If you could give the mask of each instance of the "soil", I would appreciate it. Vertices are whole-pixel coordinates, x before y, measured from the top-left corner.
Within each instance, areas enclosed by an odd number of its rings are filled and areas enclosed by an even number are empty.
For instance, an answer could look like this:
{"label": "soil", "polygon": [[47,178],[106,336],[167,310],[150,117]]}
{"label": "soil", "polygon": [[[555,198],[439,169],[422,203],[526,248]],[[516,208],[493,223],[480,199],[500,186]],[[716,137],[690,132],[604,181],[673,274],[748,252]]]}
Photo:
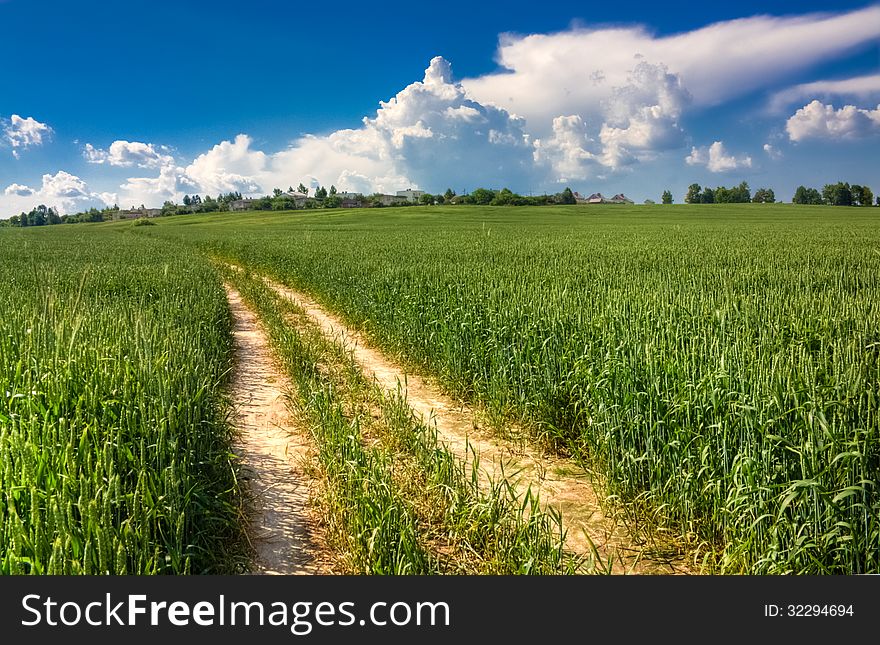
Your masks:
{"label": "soil", "polygon": [[290,383],[274,363],[266,335],[259,326],[255,314],[246,307],[237,291],[227,286],[226,291],[234,322],[235,367],[231,386],[237,435],[235,450],[241,461],[241,477],[246,483],[250,505],[247,536],[255,552],[251,574],[317,574],[330,572],[329,559],[318,543],[318,523],[309,502],[314,484],[307,475],[304,466],[310,460],[311,446],[308,435],[292,423],[285,399]]}
{"label": "soil", "polygon": [[367,375],[371,375],[384,390],[392,393],[401,392],[415,413],[426,422],[436,426],[440,440],[460,459],[469,463],[478,455],[483,483],[504,478],[515,481],[517,491],[524,494],[529,488],[539,494],[542,505],[551,506],[561,512],[564,526],[567,530],[565,546],[570,551],[588,557],[592,554],[591,542],[604,564],[612,560],[611,571],[618,573],[695,573],[682,555],[662,547],[638,544],[620,522],[605,514],[589,474],[574,461],[541,452],[520,441],[505,440],[491,434],[482,424],[472,408],[447,396],[429,379],[405,370],[368,344],[362,335],[325,310],[307,295],[267,279],[267,285],[302,308],[326,335],[347,348]]}

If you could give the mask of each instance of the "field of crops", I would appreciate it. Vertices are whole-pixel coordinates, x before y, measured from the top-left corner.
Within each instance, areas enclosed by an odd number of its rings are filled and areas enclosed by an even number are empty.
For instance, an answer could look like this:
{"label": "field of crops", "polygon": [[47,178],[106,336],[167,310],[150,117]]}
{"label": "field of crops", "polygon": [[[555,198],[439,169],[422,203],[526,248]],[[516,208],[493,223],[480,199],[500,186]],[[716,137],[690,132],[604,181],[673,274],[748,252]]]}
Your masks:
{"label": "field of crops", "polygon": [[[266,320],[283,360],[302,366],[291,372],[320,442],[327,477],[364,462],[360,479],[337,479],[335,485],[402,489],[391,452],[338,459],[360,417],[343,418],[340,401],[319,405],[325,392],[346,390],[320,380],[316,361],[284,327],[284,314],[257,281],[231,275],[209,259],[231,261],[309,293],[396,358],[435,376],[448,391],[480,405],[495,425],[522,423],[545,445],[582,461],[595,471],[619,510],[639,525],[670,530],[710,571],[734,573],[879,573],[880,569],[880,218],[877,209],[759,205],[499,208],[461,207],[179,216],[138,228],[127,222],[0,233],[0,502],[0,572],[171,572],[235,570],[239,566],[237,502],[222,386],[230,363],[230,322],[221,280],[236,280]],[[378,565],[352,536],[362,572],[440,571],[421,545],[411,547],[405,567],[392,548]],[[419,507],[390,496],[383,503],[417,544]],[[482,571],[522,571],[522,560],[487,550]],[[544,571],[560,566],[550,544]],[[387,446],[400,446],[406,431],[388,435]],[[409,447],[412,466],[425,449]],[[473,537],[461,534],[462,549],[472,549]],[[367,520],[340,516],[341,527]],[[511,535],[525,533],[513,519]]]}
{"label": "field of crops", "polygon": [[520,420],[559,450],[578,456],[603,474],[608,490],[641,520],[672,528],[719,571],[766,573],[832,573],[880,571],[880,420],[880,229],[875,209],[840,209],[758,205],[724,206],[565,208],[443,208],[324,213],[290,213],[169,220],[146,230],[152,236],[177,240],[256,269],[309,292],[398,357],[435,375],[453,392],[481,402],[499,423]]}
{"label": "field of crops", "polygon": [[0,573],[119,574],[233,572],[241,566],[236,485],[229,453],[229,435],[221,386],[229,366],[229,316],[224,293],[209,263],[182,250],[117,227],[55,227],[34,231],[4,230],[0,236],[0,447]]}

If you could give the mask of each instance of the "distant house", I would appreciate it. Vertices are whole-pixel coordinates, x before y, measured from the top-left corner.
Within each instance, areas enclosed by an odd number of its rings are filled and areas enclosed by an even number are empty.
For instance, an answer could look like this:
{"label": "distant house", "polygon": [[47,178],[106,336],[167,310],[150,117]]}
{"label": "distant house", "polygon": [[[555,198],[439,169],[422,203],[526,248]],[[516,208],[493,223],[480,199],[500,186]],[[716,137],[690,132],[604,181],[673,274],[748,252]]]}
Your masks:
{"label": "distant house", "polygon": [[406,190],[397,191],[396,196],[404,198],[408,201],[414,203],[420,200],[421,196],[425,194],[424,191],[418,190],[408,189]]}
{"label": "distant house", "polygon": [[118,211],[118,219],[124,219],[152,218],[161,216],[162,209],[141,208],[141,209],[122,210]]}
{"label": "distant house", "polygon": [[586,198],[575,191],[574,195],[577,203],[582,204],[633,204],[633,201],[628,198],[622,193],[618,194],[611,198],[606,198],[599,192],[590,195]]}
{"label": "distant house", "polygon": [[345,197],[347,198],[342,198],[340,205],[341,208],[358,208],[363,206],[363,197],[355,198]]}
{"label": "distant house", "polygon": [[337,197],[343,200],[354,200],[358,201],[363,200],[363,196],[361,193],[351,192],[343,192],[341,191],[336,193]]}
{"label": "distant house", "polygon": [[289,191],[284,193],[279,197],[286,198],[292,200],[297,208],[303,207],[305,203],[309,198],[307,194],[296,191]]}
{"label": "distant house", "polygon": [[254,209],[256,207],[255,203],[257,200],[249,198],[244,199],[236,200],[229,202],[229,207],[231,211],[242,211]]}
{"label": "distant house", "polygon": [[[407,196],[403,195],[392,195],[380,194],[376,196],[379,202],[384,206],[390,206],[395,204],[399,204],[409,202],[410,200]],[[398,191],[401,192],[406,192],[404,191]]]}

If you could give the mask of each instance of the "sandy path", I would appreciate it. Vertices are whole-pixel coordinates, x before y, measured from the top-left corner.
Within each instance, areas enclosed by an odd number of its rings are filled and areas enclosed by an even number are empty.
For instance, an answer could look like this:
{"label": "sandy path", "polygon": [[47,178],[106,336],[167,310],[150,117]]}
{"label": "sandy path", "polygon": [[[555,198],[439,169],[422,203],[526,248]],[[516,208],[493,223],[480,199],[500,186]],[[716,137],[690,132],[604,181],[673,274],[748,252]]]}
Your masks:
{"label": "sandy path", "polygon": [[410,406],[424,420],[435,424],[441,441],[461,460],[470,462],[473,457],[468,444],[478,453],[484,481],[504,477],[515,480],[518,492],[523,493],[531,486],[532,491],[539,493],[542,504],[551,506],[560,511],[567,531],[566,548],[578,554],[591,554],[590,540],[604,560],[613,555],[615,572],[652,573],[680,573],[691,572],[682,558],[648,557],[645,552],[650,549],[636,546],[622,526],[604,514],[597,495],[586,472],[573,461],[544,454],[515,442],[498,439],[481,429],[473,410],[445,395],[425,378],[406,372],[379,352],[369,347],[362,335],[349,328],[306,295],[267,279],[267,285],[302,308],[324,333],[349,349],[366,374],[374,377],[380,386],[388,392],[403,391]]}
{"label": "sandy path", "polygon": [[309,479],[303,472],[301,465],[308,456],[309,445],[305,435],[291,426],[284,396],[289,384],[284,376],[274,367],[267,339],[257,323],[257,318],[244,304],[238,292],[227,286],[227,295],[234,321],[235,369],[232,382],[234,420],[238,435],[235,448],[242,461],[242,478],[247,480],[252,506],[248,535],[256,553],[251,572],[261,574],[305,574],[326,573],[327,569],[312,538],[315,524],[309,509]]}

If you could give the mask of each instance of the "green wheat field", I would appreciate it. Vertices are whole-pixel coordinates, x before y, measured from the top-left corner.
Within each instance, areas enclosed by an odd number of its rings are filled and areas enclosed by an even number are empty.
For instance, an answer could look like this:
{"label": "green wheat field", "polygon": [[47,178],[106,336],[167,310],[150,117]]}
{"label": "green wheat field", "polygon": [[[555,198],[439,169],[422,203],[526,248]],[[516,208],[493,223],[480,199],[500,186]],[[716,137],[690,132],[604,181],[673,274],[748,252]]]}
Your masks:
{"label": "green wheat field", "polygon": [[[124,222],[0,231],[0,574],[138,574],[231,573],[243,569],[241,493],[233,454],[227,389],[232,365],[232,325],[222,281],[236,280],[253,303],[262,296],[223,267],[230,262],[308,293],[401,363],[435,377],[449,393],[480,406],[499,432],[510,423],[527,428],[534,442],[580,462],[597,474],[604,494],[631,521],[664,529],[694,552],[706,573],[880,574],[880,216],[875,209],[752,204],[667,206],[447,207],[197,215],[157,218],[153,227]],[[402,487],[382,479],[386,463],[345,440],[360,429],[332,399],[341,388],[308,386],[306,350],[284,354],[283,319],[258,306],[316,416],[322,464],[342,495],[368,498],[340,528],[352,532],[358,570],[369,573],[439,572]],[[552,541],[552,520],[534,512],[506,526],[521,556],[486,555],[491,572],[566,572],[569,568]],[[467,519],[481,530],[495,530],[508,510]],[[392,543],[385,552],[357,539],[369,529]],[[463,488],[466,472],[452,477]]]}

